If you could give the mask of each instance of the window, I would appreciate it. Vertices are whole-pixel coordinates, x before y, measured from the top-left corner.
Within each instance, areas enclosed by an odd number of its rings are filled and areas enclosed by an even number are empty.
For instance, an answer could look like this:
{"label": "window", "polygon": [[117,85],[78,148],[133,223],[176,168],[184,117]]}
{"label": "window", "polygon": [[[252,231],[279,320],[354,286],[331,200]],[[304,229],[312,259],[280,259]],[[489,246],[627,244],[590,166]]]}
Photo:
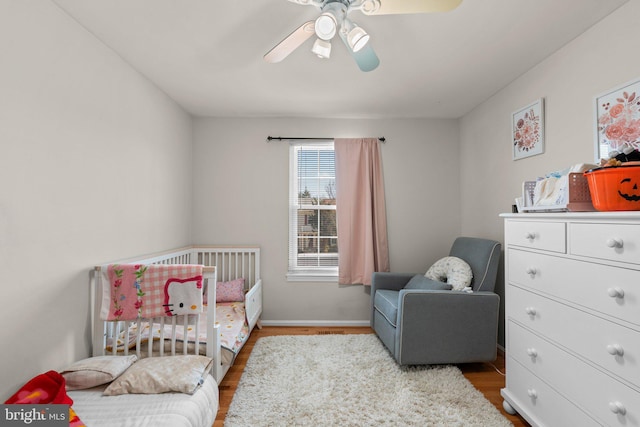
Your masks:
{"label": "window", "polygon": [[337,280],[338,270],[338,254],[336,216],[335,157],[333,141],[302,143],[292,143],[290,150],[290,175],[289,220],[290,225],[289,242],[289,260],[288,279],[300,281]]}

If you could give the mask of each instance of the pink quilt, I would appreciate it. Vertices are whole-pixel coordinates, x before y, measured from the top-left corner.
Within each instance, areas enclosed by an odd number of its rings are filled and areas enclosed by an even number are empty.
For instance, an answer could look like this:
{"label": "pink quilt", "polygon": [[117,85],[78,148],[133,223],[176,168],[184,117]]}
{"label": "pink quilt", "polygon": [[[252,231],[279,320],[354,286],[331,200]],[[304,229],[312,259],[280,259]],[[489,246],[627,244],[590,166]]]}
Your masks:
{"label": "pink quilt", "polygon": [[202,281],[203,266],[199,265],[173,264],[153,264],[149,265],[131,264],[114,265],[107,266],[107,283],[103,284],[101,315],[102,320],[135,320],[139,318],[147,318],[201,313],[203,308]]}
{"label": "pink quilt", "polygon": [[230,349],[232,352],[237,353],[249,336],[249,328],[246,316],[245,306],[244,302],[229,302],[225,303],[218,303],[216,306],[216,324],[220,326],[221,346]]}

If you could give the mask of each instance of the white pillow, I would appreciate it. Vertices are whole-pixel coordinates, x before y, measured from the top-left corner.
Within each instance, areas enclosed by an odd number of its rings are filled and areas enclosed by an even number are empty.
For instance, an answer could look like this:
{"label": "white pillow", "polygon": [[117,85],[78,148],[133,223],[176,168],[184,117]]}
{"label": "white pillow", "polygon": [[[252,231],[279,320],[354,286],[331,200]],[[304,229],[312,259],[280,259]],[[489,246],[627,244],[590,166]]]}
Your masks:
{"label": "white pillow", "polygon": [[109,396],[124,394],[155,394],[169,392],[179,392],[189,394],[193,394],[204,381],[211,370],[213,360],[209,357],[197,355],[180,355],[176,356],[151,357],[140,360],[130,367],[107,387],[103,394]]}
{"label": "white pillow", "polygon": [[470,284],[473,276],[471,268],[465,261],[457,257],[449,256],[440,259],[433,264],[425,274],[425,277],[452,285],[452,290],[462,290]]}
{"label": "white pillow", "polygon": [[60,373],[65,378],[66,386],[66,390],[77,390],[91,388],[103,384],[111,382],[121,374],[137,360],[137,355],[121,356],[113,356],[107,355],[87,358],[74,363]]}

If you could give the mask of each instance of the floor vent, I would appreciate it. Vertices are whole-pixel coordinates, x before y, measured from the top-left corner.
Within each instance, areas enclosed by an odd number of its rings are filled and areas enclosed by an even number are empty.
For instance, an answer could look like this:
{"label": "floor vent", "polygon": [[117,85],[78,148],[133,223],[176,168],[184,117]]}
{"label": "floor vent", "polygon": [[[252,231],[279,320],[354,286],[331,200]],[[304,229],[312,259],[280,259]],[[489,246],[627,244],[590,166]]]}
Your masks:
{"label": "floor vent", "polygon": [[318,331],[317,334],[319,335],[323,335],[344,334],[344,331]]}

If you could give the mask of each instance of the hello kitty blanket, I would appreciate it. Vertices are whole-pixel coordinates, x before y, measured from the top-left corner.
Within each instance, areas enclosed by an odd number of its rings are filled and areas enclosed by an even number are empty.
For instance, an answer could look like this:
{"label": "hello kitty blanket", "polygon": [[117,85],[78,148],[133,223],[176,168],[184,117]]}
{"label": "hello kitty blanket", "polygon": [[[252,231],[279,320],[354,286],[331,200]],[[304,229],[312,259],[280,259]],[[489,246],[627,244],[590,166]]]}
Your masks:
{"label": "hello kitty blanket", "polygon": [[135,320],[139,318],[147,318],[201,313],[203,308],[202,278],[203,266],[199,265],[173,264],[152,264],[148,265],[134,264],[113,264],[102,268],[103,276],[101,315],[102,320]]}

